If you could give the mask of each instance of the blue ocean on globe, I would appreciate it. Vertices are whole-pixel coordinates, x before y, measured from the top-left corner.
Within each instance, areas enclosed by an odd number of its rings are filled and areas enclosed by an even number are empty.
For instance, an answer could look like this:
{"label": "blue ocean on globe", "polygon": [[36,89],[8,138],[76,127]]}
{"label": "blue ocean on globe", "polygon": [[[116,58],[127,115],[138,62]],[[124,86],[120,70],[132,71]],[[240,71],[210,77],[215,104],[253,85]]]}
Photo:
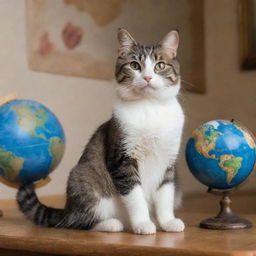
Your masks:
{"label": "blue ocean on globe", "polygon": [[30,100],[13,100],[0,106],[0,175],[7,181],[19,184],[27,182],[33,182],[48,176],[51,171],[57,166],[63,156],[65,145],[65,137],[63,129],[57,118],[48,108],[37,102]]}
{"label": "blue ocean on globe", "polygon": [[250,174],[254,168],[256,155],[256,146],[254,137],[245,127],[238,123],[225,120],[214,120],[204,124],[194,131],[186,146],[186,158],[188,166],[193,175],[202,183],[210,188],[221,189],[229,189],[238,185],[244,181]]}

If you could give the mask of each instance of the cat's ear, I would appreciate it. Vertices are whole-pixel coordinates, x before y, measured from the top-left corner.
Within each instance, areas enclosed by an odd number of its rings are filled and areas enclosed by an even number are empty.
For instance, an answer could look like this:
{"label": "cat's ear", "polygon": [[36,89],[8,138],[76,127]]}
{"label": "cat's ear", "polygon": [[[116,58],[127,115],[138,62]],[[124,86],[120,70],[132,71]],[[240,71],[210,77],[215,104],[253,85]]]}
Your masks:
{"label": "cat's ear", "polygon": [[179,43],[179,35],[177,31],[176,30],[172,30],[174,31],[171,31],[164,37],[160,43],[159,43],[162,49],[163,50],[172,58],[176,57],[177,53],[177,51]]}
{"label": "cat's ear", "polygon": [[118,44],[119,42],[118,49],[118,55],[121,56],[126,55],[130,50],[131,52],[132,47],[136,46],[137,44],[135,40],[133,38],[128,32],[127,30],[120,28],[119,27],[117,36],[118,38]]}

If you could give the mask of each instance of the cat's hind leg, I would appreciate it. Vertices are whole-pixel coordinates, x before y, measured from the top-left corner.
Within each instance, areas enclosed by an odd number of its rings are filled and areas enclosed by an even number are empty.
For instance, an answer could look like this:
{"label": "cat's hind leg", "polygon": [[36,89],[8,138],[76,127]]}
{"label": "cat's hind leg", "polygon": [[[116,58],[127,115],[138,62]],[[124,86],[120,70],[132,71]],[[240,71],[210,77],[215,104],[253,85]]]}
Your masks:
{"label": "cat's hind leg", "polygon": [[115,218],[110,218],[112,219],[107,219],[102,221],[95,225],[93,229],[91,230],[94,231],[111,232],[120,232],[124,230],[124,227],[121,221]]}
{"label": "cat's hind leg", "polygon": [[[67,194],[67,201],[65,209],[65,216],[59,224],[58,222],[58,227],[63,228],[83,229],[114,232],[121,231],[123,227],[122,223],[118,220],[118,216],[116,214],[117,210],[113,198],[115,191],[111,178],[107,172],[103,168],[99,168],[95,163],[85,162],[84,163],[78,164],[71,172],[68,183]],[[96,165],[98,168],[95,168]]]}
{"label": "cat's hind leg", "polygon": [[92,231],[114,232],[119,232],[124,230],[124,225],[121,221],[119,211],[121,211],[120,206],[119,208],[116,201],[114,197],[111,197],[107,198],[101,198],[95,208],[95,216],[99,221],[92,229]]}

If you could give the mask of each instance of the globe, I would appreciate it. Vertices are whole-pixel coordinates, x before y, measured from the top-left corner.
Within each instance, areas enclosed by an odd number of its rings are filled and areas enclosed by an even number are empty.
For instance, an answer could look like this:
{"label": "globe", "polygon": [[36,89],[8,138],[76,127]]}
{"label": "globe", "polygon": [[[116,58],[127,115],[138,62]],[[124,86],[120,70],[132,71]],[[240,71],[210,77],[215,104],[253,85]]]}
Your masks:
{"label": "globe", "polygon": [[49,109],[35,101],[29,100],[12,100],[0,106],[0,175],[3,179],[15,184],[19,184],[36,181],[47,177],[56,167],[59,163],[63,155],[65,146],[65,139],[64,132],[60,123],[57,118]]}
{"label": "globe", "polygon": [[191,173],[202,183],[210,188],[219,189],[230,189],[240,184],[247,178],[254,168],[256,155],[256,146],[254,137],[249,131],[249,130],[239,123],[225,120],[213,120],[202,125],[194,131],[186,146],[186,160]]}

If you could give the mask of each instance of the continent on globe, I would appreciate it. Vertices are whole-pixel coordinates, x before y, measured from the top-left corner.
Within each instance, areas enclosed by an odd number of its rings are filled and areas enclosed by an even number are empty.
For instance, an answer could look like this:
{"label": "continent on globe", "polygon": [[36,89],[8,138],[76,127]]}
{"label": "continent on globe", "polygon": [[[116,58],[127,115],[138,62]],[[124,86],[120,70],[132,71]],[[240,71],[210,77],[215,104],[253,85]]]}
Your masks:
{"label": "continent on globe", "polygon": [[219,135],[220,135],[223,133],[212,130],[211,127],[203,127],[203,128],[199,130],[199,129],[194,131],[192,136],[195,140],[196,142],[195,146],[198,152],[205,156],[207,158],[214,159],[216,158],[215,154],[209,155],[209,152],[215,148],[216,141]]}
{"label": "continent on globe", "polygon": [[236,157],[232,155],[221,155],[219,164],[222,169],[227,172],[227,182],[230,183],[231,183],[231,181],[237,173],[241,167],[242,166],[242,162],[243,158],[241,157]]}
{"label": "continent on globe", "polygon": [[50,139],[49,148],[49,152],[52,157],[52,160],[50,169],[54,169],[58,164],[63,156],[64,150],[65,149],[63,141],[58,137],[54,137]]}
{"label": "continent on globe", "polygon": [[3,171],[3,177],[11,181],[14,181],[20,171],[23,167],[24,159],[20,157],[18,157],[14,154],[2,148],[0,148],[0,167]]}
{"label": "continent on globe", "polygon": [[38,128],[45,129],[45,125],[47,114],[47,112],[43,109],[39,107],[35,108],[33,105],[23,104],[25,105],[21,105],[13,106],[12,108],[16,113],[18,117],[18,124],[27,132],[32,136],[36,138],[41,138],[45,140],[46,140],[46,138],[43,132],[37,132]]}
{"label": "continent on globe", "polygon": [[247,141],[248,145],[253,149],[256,149],[256,142],[254,137],[251,132],[237,123],[233,124],[237,127],[237,129],[241,130],[241,132],[242,132],[244,136]]}

